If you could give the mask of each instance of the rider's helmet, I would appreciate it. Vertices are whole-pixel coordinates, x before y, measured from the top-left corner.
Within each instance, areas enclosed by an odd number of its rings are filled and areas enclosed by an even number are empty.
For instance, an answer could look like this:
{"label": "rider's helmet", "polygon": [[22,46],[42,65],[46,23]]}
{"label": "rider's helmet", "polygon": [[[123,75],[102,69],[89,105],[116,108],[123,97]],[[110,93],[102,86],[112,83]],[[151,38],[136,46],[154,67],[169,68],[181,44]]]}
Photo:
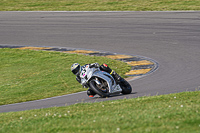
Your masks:
{"label": "rider's helmet", "polygon": [[71,70],[73,74],[78,75],[81,67],[80,64],[76,63],[75,63],[71,66]]}

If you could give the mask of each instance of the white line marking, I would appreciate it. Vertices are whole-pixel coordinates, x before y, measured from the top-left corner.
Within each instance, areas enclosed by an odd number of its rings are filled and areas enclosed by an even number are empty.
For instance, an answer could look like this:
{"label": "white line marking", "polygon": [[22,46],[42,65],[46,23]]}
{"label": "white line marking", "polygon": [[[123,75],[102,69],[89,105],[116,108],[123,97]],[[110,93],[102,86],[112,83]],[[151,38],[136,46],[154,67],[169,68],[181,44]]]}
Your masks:
{"label": "white line marking", "polygon": [[52,97],[38,100],[30,101],[18,103],[11,104],[3,105],[0,106],[1,107],[9,106],[22,104],[27,103],[37,102],[42,101],[53,99],[64,97],[68,96],[75,95],[82,93],[85,93],[87,91],[83,91],[81,92],[80,92],[69,94],[64,95],[60,96]]}

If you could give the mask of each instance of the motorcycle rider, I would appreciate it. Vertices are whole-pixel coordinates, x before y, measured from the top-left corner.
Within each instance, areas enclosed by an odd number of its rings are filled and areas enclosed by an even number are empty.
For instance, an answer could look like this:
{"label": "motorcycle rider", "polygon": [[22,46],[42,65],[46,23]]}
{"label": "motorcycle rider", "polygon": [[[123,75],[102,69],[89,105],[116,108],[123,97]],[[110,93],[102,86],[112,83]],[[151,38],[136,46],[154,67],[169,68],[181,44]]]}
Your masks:
{"label": "motorcycle rider", "polygon": [[[120,82],[121,77],[113,70],[111,68],[110,69],[106,63],[105,65],[105,63],[100,66],[98,63],[94,63],[90,64],[85,64],[88,65],[89,65],[90,68],[96,67],[94,68],[100,68],[101,71],[104,71],[111,74],[112,76],[116,81],[116,82]],[[71,69],[72,73],[76,75],[76,79],[80,84],[81,82],[80,73],[81,71],[81,67],[79,63],[74,63],[71,67]],[[94,97],[95,94],[96,96],[96,93],[89,88],[87,91],[87,95],[90,97]]]}

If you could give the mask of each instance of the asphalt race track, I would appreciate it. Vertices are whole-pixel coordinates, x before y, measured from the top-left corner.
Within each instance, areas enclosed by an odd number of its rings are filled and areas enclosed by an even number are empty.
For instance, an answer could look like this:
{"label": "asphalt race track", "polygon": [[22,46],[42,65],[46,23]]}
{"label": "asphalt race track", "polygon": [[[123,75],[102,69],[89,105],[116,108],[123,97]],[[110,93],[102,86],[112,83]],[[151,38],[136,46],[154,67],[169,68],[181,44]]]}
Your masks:
{"label": "asphalt race track", "polygon": [[128,95],[117,96],[106,98],[95,98],[91,99],[87,97],[86,92],[84,92],[40,100],[22,103],[0,106],[0,112],[18,111],[23,110],[69,105],[82,102],[91,102],[128,98],[133,98],[143,96],[166,94],[189,91],[199,90],[200,86],[200,12],[191,11],[187,12],[0,12],[0,45],[41,46],[66,47],[87,49],[96,50],[107,51],[131,55],[141,55],[156,60],[159,64],[159,69],[153,73],[149,75],[136,80],[130,81],[133,89],[132,94]]}

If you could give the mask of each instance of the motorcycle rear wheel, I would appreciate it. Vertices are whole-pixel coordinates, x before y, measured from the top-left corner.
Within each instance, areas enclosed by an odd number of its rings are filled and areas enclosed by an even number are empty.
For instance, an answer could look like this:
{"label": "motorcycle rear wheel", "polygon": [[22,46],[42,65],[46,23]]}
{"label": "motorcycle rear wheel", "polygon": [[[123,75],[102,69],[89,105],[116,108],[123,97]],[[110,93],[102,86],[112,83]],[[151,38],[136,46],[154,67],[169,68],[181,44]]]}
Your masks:
{"label": "motorcycle rear wheel", "polygon": [[89,83],[91,89],[97,94],[102,97],[104,97],[104,98],[109,96],[110,95],[109,92],[105,92],[101,91],[101,89],[97,87],[96,82],[93,80],[92,79]]}

